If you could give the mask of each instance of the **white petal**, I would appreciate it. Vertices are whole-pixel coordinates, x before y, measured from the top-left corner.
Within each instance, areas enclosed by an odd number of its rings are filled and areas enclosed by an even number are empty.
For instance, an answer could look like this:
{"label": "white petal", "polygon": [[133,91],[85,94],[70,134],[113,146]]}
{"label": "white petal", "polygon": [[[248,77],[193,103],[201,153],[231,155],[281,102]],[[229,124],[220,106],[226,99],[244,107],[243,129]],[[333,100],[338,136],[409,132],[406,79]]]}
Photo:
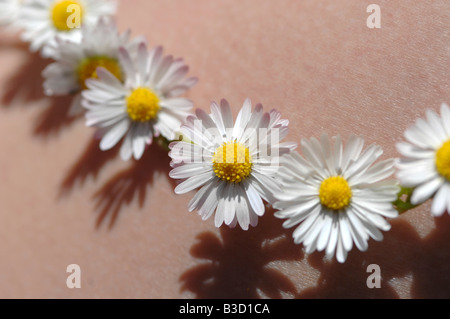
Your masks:
{"label": "white petal", "polygon": [[178,110],[189,111],[193,106],[193,102],[187,99],[183,98],[168,98],[170,99],[165,99],[160,101],[159,105],[162,107],[167,108],[173,110]]}
{"label": "white petal", "polygon": [[339,213],[339,222],[340,236],[342,240],[342,244],[343,244],[345,250],[349,251],[352,249],[353,243],[351,236],[351,235],[347,218],[344,214]]}
{"label": "white petal", "polygon": [[331,230],[333,222],[333,218],[332,213],[328,212],[325,212],[324,217],[324,221],[317,243],[317,250],[320,251],[324,250],[327,246],[331,234]]}
{"label": "white petal", "polygon": [[211,105],[211,117],[220,133],[221,136],[225,139],[226,139],[226,129],[224,125],[220,108],[215,102],[212,102]]}
{"label": "white petal", "polygon": [[347,211],[348,220],[349,220],[352,230],[352,236],[354,241],[356,245],[360,251],[366,251],[368,247],[367,241],[369,237],[365,230],[364,226],[361,222],[359,218],[353,211],[350,207]]}
{"label": "white petal", "polygon": [[301,243],[304,239],[310,228],[315,222],[317,218],[319,218],[320,213],[322,208],[318,205],[317,205],[305,220],[295,229],[293,233],[294,241],[297,244]]}
{"label": "white petal", "polygon": [[210,171],[211,172],[207,172],[191,177],[185,181],[184,181],[178,185],[175,189],[175,193],[178,194],[183,194],[193,190],[205,184],[210,181],[215,177],[214,173]]}
{"label": "white petal", "polygon": [[316,152],[312,142],[308,140],[304,139],[302,139],[301,144],[301,149],[305,157],[318,172],[322,172],[326,173],[323,170],[324,166],[325,166],[322,159],[323,159],[321,152]]}
{"label": "white petal", "polygon": [[297,218],[300,216],[309,214],[318,204],[319,206],[319,201],[315,198],[303,203],[302,203],[295,205],[290,205],[286,208],[282,209],[281,207],[280,209],[280,204],[285,202],[275,202],[274,207],[281,210],[275,213],[277,217],[282,218]]}
{"label": "white petal", "polygon": [[383,239],[383,235],[378,229],[375,225],[373,225],[366,217],[366,213],[365,215],[364,210],[361,210],[355,206],[352,207],[353,211],[359,219],[363,225],[363,228],[370,237],[377,241],[381,241]]}
{"label": "white petal", "polygon": [[306,247],[307,253],[311,253],[316,250],[317,245],[317,241],[320,234],[324,227],[324,224],[327,219],[326,215],[323,211],[311,226],[307,232],[304,237],[303,243]]}
{"label": "white petal", "polygon": [[235,201],[236,212],[236,216],[239,224],[243,230],[248,230],[250,222],[250,215],[249,210],[250,212],[251,207],[249,207],[247,200],[247,198],[244,191],[241,187],[236,187],[236,190],[238,197]]}
{"label": "white petal", "polygon": [[422,184],[429,182],[429,181],[438,177],[438,173],[430,165],[422,166],[418,165],[416,170],[401,170],[397,173],[397,177],[398,177],[402,185],[406,187],[415,187]]}
{"label": "white petal", "polygon": [[148,123],[139,123],[136,127],[132,141],[133,146],[132,146],[135,159],[140,159],[142,156],[145,150],[147,143],[151,141],[152,137],[150,127]]}
{"label": "white petal", "polygon": [[250,204],[255,213],[259,216],[261,216],[264,214],[265,210],[264,204],[260,196],[251,183],[245,182],[246,186],[245,190]]}
{"label": "white petal", "polygon": [[345,145],[345,149],[343,152],[341,164],[341,172],[346,171],[348,165],[359,157],[364,145],[364,139],[354,135],[352,135],[349,139],[346,146]]}
{"label": "white petal", "polygon": [[437,192],[433,200],[431,210],[433,216],[438,217],[443,215],[443,214],[446,210],[450,202],[450,187],[449,183],[444,183]]}
{"label": "white petal", "polygon": [[208,183],[203,186],[198,190],[190,201],[188,205],[188,212],[192,212],[202,206],[205,200],[206,200],[207,194],[209,194],[211,189],[215,186],[214,183],[210,182],[212,183]]}
{"label": "white petal", "polygon": [[[233,118],[230,105],[229,104],[225,99],[221,100],[220,108],[223,122],[224,127],[226,131],[233,129],[234,125],[233,124]],[[230,136],[227,137],[230,138]]]}
{"label": "white petal", "polygon": [[437,148],[439,143],[438,140],[434,138],[430,139],[430,137],[428,133],[423,132],[423,130],[416,126],[412,126],[405,131],[404,135],[407,140],[411,143],[421,148],[426,149],[430,149]]}
{"label": "white petal", "polygon": [[259,172],[253,172],[251,177],[250,177],[249,181],[262,198],[271,204],[275,202],[275,198],[274,194],[279,193],[281,189],[275,178],[266,176],[258,173]]}
{"label": "white petal", "polygon": [[111,128],[103,137],[100,143],[100,149],[104,151],[113,148],[123,136],[124,136],[128,129],[130,125],[130,121],[127,119],[125,119],[120,122]]}
{"label": "white petal", "polygon": [[125,137],[120,150],[120,155],[122,159],[122,160],[126,161],[130,159],[132,155],[132,144],[133,128],[130,128],[130,129]]}
{"label": "white petal", "polygon": [[442,177],[437,177],[420,186],[415,189],[411,197],[411,203],[414,205],[421,203],[422,203],[431,197],[436,191],[444,182]]}
{"label": "white petal", "polygon": [[229,186],[228,194],[226,198],[225,205],[224,203],[225,207],[224,219],[226,224],[229,225],[236,219],[236,211],[235,198],[237,197],[234,192],[234,184],[233,184]]}
{"label": "white petal", "polygon": [[441,118],[433,111],[427,108],[426,113],[429,125],[432,130],[433,134],[442,142],[444,142],[447,140],[448,136],[443,126],[443,124]]}
{"label": "white petal", "polygon": [[243,106],[239,112],[233,129],[233,140],[237,139],[239,140],[250,119],[251,115],[251,101],[248,99],[246,99],[243,105]]}
{"label": "white petal", "polygon": [[182,179],[191,177],[202,173],[206,171],[207,170],[207,166],[203,163],[190,163],[177,167],[170,171],[169,175],[171,178],[178,179]]}
{"label": "white petal", "polygon": [[[362,212],[368,211],[370,213],[383,216],[389,218],[394,218],[398,216],[398,212],[393,208],[392,203],[384,204],[386,205],[380,205],[382,204],[377,205],[373,202],[371,202],[367,200],[357,199],[359,200],[355,200],[352,202],[352,206],[355,210],[357,209]],[[362,213],[362,215],[366,216],[366,213]]]}
{"label": "white petal", "polygon": [[442,103],[441,108],[441,115],[444,128],[448,136],[450,137],[450,110],[449,106],[445,103]]}
{"label": "white petal", "polygon": [[224,183],[220,181],[216,181],[216,182],[211,189],[204,202],[200,208],[198,212],[199,214],[202,218],[202,220],[207,220],[214,212],[215,211],[218,204],[219,194],[221,193],[224,186]]}
{"label": "white petal", "polygon": [[106,69],[102,67],[101,67],[96,70],[96,71],[98,78],[105,84],[110,87],[110,90],[114,90],[119,93],[120,91],[120,94],[126,94],[127,92],[125,89],[123,85],[116,76],[115,76]]}
{"label": "white petal", "polygon": [[396,146],[398,151],[404,156],[408,158],[415,159],[421,159],[434,158],[435,151],[431,150],[422,149],[408,143],[397,143]]}
{"label": "white petal", "polygon": [[[224,216],[225,212],[225,206],[226,198],[220,194],[218,196],[218,200],[217,205],[216,212],[215,214],[217,215]],[[222,218],[223,220],[223,217]]]}
{"label": "white petal", "polygon": [[137,86],[137,74],[132,60],[129,53],[126,49],[122,47],[122,48],[119,49],[119,54],[120,62],[123,68],[127,82],[128,82],[133,86]]}
{"label": "white petal", "polygon": [[360,157],[356,159],[351,163],[349,163],[348,168],[344,173],[344,178],[349,181],[353,178],[355,178],[365,173],[374,162],[381,156],[383,152],[381,148],[377,145],[370,145],[364,152]]}
{"label": "white petal", "polygon": [[333,214],[332,217],[332,225],[330,231],[330,235],[326,249],[326,255],[328,256],[332,255],[336,251],[336,247],[338,242],[339,236],[339,218],[337,214]]}
{"label": "white petal", "polygon": [[358,185],[366,183],[374,183],[387,178],[391,176],[395,171],[394,165],[395,161],[393,159],[389,159],[384,161],[379,162],[372,166],[363,174],[354,179],[354,181],[349,180],[352,186]]}
{"label": "white petal", "polygon": [[339,135],[335,137],[334,142],[334,147],[333,152],[334,150],[334,157],[333,155],[334,161],[334,166],[336,171],[338,170],[340,171],[335,173],[340,174],[341,174],[342,163],[343,149],[342,140],[340,135]]}
{"label": "white petal", "polygon": [[336,247],[336,258],[339,263],[344,263],[347,258],[347,251],[345,248],[343,244],[342,238],[339,235]]}

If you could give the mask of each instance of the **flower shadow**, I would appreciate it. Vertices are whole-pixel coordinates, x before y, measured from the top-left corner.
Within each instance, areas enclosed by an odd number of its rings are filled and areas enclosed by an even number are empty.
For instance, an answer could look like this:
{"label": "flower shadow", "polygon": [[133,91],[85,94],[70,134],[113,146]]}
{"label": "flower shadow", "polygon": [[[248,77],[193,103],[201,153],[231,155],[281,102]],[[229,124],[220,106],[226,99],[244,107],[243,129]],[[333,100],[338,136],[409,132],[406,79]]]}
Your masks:
{"label": "flower shadow", "polygon": [[63,97],[55,97],[49,98],[50,102],[46,107],[40,114],[37,119],[36,123],[34,127],[34,131],[35,135],[41,137],[46,138],[55,135],[59,134],[63,129],[71,124],[77,120],[81,118],[81,114],[77,116],[68,116],[69,111],[72,101],[72,96],[65,96]]}
{"label": "flower shadow", "polygon": [[97,229],[109,218],[108,228],[111,229],[114,225],[123,207],[129,205],[136,199],[140,208],[144,206],[148,187],[152,185],[155,177],[159,174],[168,175],[170,168],[170,161],[167,153],[154,142],[146,151],[141,159],[133,162],[131,166],[113,176],[93,195],[93,197],[98,215],[96,223]]}
{"label": "flower shadow", "polygon": [[411,294],[413,298],[424,299],[450,299],[450,215],[445,212],[445,215],[434,219],[435,225],[435,229],[427,236],[423,239],[420,245],[417,249],[417,254],[413,260],[410,260],[410,263],[413,267],[413,282],[411,290]]}
{"label": "flower shadow", "polygon": [[59,197],[67,196],[75,186],[81,187],[89,178],[95,179],[108,162],[117,157],[119,148],[116,147],[106,152],[100,150],[99,145],[99,141],[96,139],[92,139],[87,146],[83,154],[82,155],[71,168],[63,180],[60,189]]}
{"label": "flower shadow", "polygon": [[53,97],[45,96],[42,85],[43,81],[42,72],[45,68],[53,60],[42,58],[39,53],[32,53],[28,52],[28,47],[22,43],[13,46],[13,50],[23,51],[25,58],[23,62],[13,75],[7,80],[5,85],[2,89],[1,104],[4,108],[11,108],[17,105],[22,107],[31,105],[34,102],[39,102],[43,104],[43,110],[39,115],[33,131],[36,136],[47,138],[53,135],[57,135],[62,129],[75,121],[79,117],[69,117],[68,113],[73,96]]}
{"label": "flower shadow", "polygon": [[[394,299],[401,298],[392,283],[398,279],[408,275],[415,277],[414,264],[418,263],[420,258],[421,240],[417,232],[409,223],[402,219],[392,220],[392,229],[386,233],[383,242],[370,241],[368,250],[362,253],[354,247],[344,264],[340,264],[336,260],[326,261],[323,253],[313,253],[307,259],[310,265],[321,272],[316,286],[304,290],[296,296],[297,298],[308,299]],[[381,273],[381,287],[368,288],[367,281],[372,272],[367,267],[372,264],[378,265]]]}
{"label": "flower shadow", "polygon": [[212,232],[205,232],[198,235],[196,244],[192,247],[190,252],[193,257],[204,261],[183,273],[179,279],[182,284],[181,291],[189,291],[195,294],[197,298],[203,299],[207,298],[212,299],[255,299],[264,297],[273,298],[281,298],[286,295],[295,296],[296,288],[289,278],[270,264],[285,261],[300,261],[303,257],[303,253],[294,245],[286,232],[281,226],[281,222],[273,216],[273,211],[269,210],[260,220],[259,226],[246,231],[224,227],[220,229],[220,237]]}
{"label": "flower shadow", "polygon": [[5,86],[2,88],[3,92],[1,99],[3,107],[8,108],[14,105],[19,104],[23,106],[27,105],[27,103],[38,101],[46,98],[43,93],[42,82],[42,77],[41,73],[51,60],[42,58],[39,53],[31,53],[27,52],[28,48],[21,45],[13,48],[19,51],[24,51],[26,55],[24,61],[12,76],[5,82]]}

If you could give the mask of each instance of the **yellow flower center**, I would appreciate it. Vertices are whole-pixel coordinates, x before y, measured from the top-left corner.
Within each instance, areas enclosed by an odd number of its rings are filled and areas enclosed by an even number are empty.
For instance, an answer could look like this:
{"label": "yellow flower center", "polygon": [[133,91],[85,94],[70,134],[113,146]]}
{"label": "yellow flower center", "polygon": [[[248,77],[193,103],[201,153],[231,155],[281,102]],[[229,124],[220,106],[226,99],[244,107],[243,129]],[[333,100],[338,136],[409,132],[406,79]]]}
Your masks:
{"label": "yellow flower center", "polygon": [[244,180],[250,175],[252,168],[251,159],[248,148],[241,144],[236,142],[229,143],[225,143],[216,149],[213,158],[213,168],[217,177],[225,181],[232,183],[238,183]]}
{"label": "yellow flower center", "polygon": [[319,191],[319,197],[322,205],[332,210],[339,210],[347,207],[350,203],[352,196],[352,191],[348,183],[343,177],[339,176],[333,176],[335,177],[330,177],[324,180],[321,185]]}
{"label": "yellow flower center", "polygon": [[134,90],[127,98],[127,111],[129,116],[133,121],[140,122],[146,122],[152,120],[156,118],[159,110],[159,99],[157,95],[148,88],[141,87]]}
{"label": "yellow flower center", "polygon": [[437,171],[444,177],[448,180],[450,181],[450,140],[446,142],[445,142],[441,147],[436,153],[436,161],[435,159],[436,167]]}
{"label": "yellow flower center", "polygon": [[51,14],[51,18],[56,29],[60,31],[69,31],[75,28],[80,28],[83,17],[83,9],[81,5],[78,1],[58,1],[53,7]]}
{"label": "yellow flower center", "polygon": [[122,79],[122,71],[120,66],[117,60],[113,58],[102,56],[98,56],[96,57],[92,57],[84,59],[80,64],[78,68],[78,76],[79,82],[83,89],[87,89],[86,85],[85,83],[87,79],[92,78],[98,78],[97,73],[97,68],[102,67],[106,69],[116,77],[120,80]]}

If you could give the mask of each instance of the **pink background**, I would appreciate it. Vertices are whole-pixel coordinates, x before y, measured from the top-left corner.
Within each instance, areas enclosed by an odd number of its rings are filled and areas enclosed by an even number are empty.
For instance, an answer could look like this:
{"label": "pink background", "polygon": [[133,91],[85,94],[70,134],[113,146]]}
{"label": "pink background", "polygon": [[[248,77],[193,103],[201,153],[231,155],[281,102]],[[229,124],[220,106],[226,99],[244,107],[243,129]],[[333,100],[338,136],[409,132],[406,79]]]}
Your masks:
{"label": "pink background", "polygon": [[[393,221],[392,229],[381,243],[370,241],[368,252],[352,250],[346,263],[324,262],[322,252],[306,256],[291,240],[292,230],[285,230],[269,209],[258,227],[245,232],[238,229],[215,228],[212,220],[204,222],[194,213],[188,213],[186,206],[192,194],[178,196],[173,193],[175,182],[168,179],[169,161],[166,153],[153,146],[139,162],[122,162],[116,151],[101,152],[93,138],[93,130],[84,126],[83,118],[69,120],[64,116],[70,100],[66,98],[48,98],[43,95],[40,72],[49,62],[29,53],[16,37],[1,32],[0,40],[0,298],[314,298],[318,297],[397,298],[450,297],[450,217],[431,218],[429,202]],[[443,101],[450,103],[449,71],[450,67],[449,1],[377,1],[382,11],[382,29],[369,29],[366,25],[366,1],[264,0],[174,0],[154,1],[122,0],[117,19],[121,30],[131,28],[134,35],[144,34],[152,45],[163,45],[166,52],[185,59],[191,68],[190,74],[201,80],[188,94],[197,107],[207,110],[212,100],[228,99],[236,113],[247,96],[268,109],[277,108],[292,122],[289,140],[298,141],[304,137],[341,134],[345,139],[352,133],[364,136],[368,144],[377,143],[386,150],[382,158],[396,157],[395,143],[402,140],[404,130],[429,109],[438,110]],[[82,270],[82,289],[67,289],[66,266],[76,263]],[[367,289],[367,265],[376,263],[381,267],[382,288]]]}

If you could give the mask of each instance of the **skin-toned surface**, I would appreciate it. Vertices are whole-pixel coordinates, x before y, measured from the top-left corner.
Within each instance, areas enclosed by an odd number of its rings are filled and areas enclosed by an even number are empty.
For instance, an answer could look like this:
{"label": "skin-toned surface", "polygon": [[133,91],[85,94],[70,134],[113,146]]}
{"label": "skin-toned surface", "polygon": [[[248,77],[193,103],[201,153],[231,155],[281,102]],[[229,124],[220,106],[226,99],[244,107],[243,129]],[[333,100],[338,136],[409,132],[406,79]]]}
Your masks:
{"label": "skin-toned surface", "polygon": [[[368,252],[351,251],[345,264],[324,260],[323,252],[307,255],[291,240],[292,230],[282,229],[282,221],[273,217],[273,210],[268,209],[258,226],[246,232],[239,229],[215,228],[212,220],[204,221],[186,208],[192,194],[174,195],[175,182],[168,178],[169,164],[168,153],[153,145],[140,161],[122,162],[116,151],[101,152],[90,128],[85,128],[83,118],[65,119],[69,98],[48,98],[43,95],[40,72],[50,62],[27,52],[27,47],[14,37],[2,31],[0,38],[0,218],[0,298],[347,298],[419,298],[450,297],[450,216],[431,217],[430,201],[392,221],[392,228],[381,243],[370,240]],[[448,1],[377,1],[381,8],[381,29],[369,29],[366,25],[368,1],[267,0],[166,1],[128,0],[121,3],[117,19],[121,31],[131,27],[134,35],[145,35],[151,45],[163,45],[166,53],[183,58],[191,67],[190,75],[199,77],[200,81],[187,95],[200,109],[209,110],[209,102],[227,98],[236,114],[247,96],[255,103],[261,102],[267,111],[275,107],[291,122],[289,140],[341,134],[345,141],[352,133],[364,136],[367,145],[377,142],[385,151],[382,158],[397,157],[395,143],[403,140],[403,131],[429,108],[438,111],[442,102],[449,102],[450,38],[448,23],[450,8]],[[82,272],[82,289],[68,289],[66,267],[78,263]],[[369,264],[379,264],[382,276],[381,289],[369,289],[366,284]]]}

